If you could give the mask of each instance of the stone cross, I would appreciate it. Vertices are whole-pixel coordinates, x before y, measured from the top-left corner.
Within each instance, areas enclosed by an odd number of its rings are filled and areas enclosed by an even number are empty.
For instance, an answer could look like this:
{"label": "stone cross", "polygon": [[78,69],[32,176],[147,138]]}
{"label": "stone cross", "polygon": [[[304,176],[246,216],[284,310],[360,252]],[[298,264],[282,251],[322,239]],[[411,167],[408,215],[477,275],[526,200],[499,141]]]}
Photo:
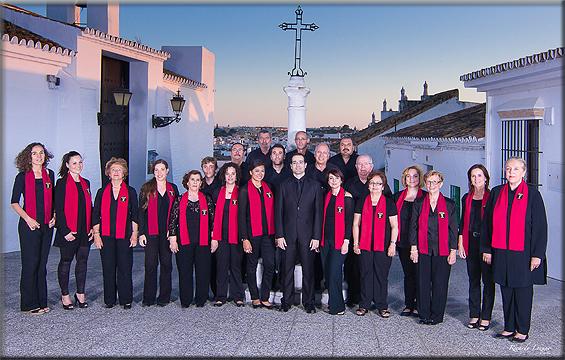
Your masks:
{"label": "stone cross", "polygon": [[284,31],[289,30],[295,30],[295,56],[294,67],[291,72],[287,73],[292,76],[297,76],[304,77],[307,73],[302,70],[300,65],[301,61],[301,34],[302,30],[314,31],[319,28],[315,23],[307,24],[302,24],[302,17],[303,11],[299,5],[295,12],[296,16],[296,23],[288,23],[284,22],[278,26]]}

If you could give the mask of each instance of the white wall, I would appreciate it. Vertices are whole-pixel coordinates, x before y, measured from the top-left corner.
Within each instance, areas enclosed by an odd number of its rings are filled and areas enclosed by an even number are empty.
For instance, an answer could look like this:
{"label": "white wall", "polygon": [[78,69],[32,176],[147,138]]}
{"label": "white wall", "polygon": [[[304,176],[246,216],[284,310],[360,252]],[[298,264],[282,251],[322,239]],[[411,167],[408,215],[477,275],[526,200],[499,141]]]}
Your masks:
{"label": "white wall", "polygon": [[[398,125],[396,129],[398,130],[420,123],[434,119],[469,107],[477,105],[477,104],[461,102],[456,99],[458,98],[452,98]],[[392,128],[364,142],[358,146],[358,150],[359,154],[367,154],[371,156],[373,160],[373,164],[375,169],[383,168],[385,166],[384,143],[385,143],[381,136],[383,135],[394,132],[394,128]]]}

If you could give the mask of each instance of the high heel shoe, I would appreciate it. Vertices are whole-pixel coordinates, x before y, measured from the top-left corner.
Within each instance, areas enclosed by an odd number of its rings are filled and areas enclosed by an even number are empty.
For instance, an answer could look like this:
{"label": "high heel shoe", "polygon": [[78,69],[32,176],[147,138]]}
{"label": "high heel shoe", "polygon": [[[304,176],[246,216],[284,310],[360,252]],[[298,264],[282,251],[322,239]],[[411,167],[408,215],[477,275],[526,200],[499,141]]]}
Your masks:
{"label": "high heel shoe", "polygon": [[81,300],[79,300],[77,295],[75,292],[74,296],[75,300],[78,305],[79,308],[86,308],[88,307],[88,303],[86,301],[82,302],[79,301]]}
{"label": "high heel shoe", "polygon": [[64,310],[73,310],[74,308],[74,307],[73,303],[68,304],[64,304],[63,300],[61,299],[62,306]]}

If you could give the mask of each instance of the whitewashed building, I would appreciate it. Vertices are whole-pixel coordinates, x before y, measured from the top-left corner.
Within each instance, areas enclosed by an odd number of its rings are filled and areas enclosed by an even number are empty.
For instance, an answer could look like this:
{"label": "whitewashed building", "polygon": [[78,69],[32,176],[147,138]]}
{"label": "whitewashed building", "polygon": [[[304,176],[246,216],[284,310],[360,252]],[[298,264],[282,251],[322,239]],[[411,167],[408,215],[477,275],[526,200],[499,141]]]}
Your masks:
{"label": "whitewashed building", "polygon": [[503,165],[506,159],[511,156],[520,156],[527,161],[527,182],[537,185],[543,197],[548,218],[548,275],[553,278],[563,280],[563,177],[564,173],[563,152],[563,114],[562,110],[563,90],[563,60],[564,48],[560,47],[462,75],[460,79],[466,88],[474,88],[481,92],[485,92],[487,100],[486,113],[485,164],[491,175],[491,184],[500,185],[504,176]]}
{"label": "whitewashed building", "polygon": [[444,184],[441,190],[444,195],[454,200],[459,210],[461,197],[468,191],[467,170],[475,163],[484,163],[485,145],[485,103],[476,106],[458,111],[432,120],[408,127],[383,136],[385,142],[386,164],[385,170],[391,189],[395,192],[402,190],[401,175],[404,168],[413,164],[417,165],[425,172],[433,169],[441,172],[444,176]]}
{"label": "whitewashed building", "polygon": [[[354,140],[358,146],[358,154],[369,154],[373,158],[374,169],[385,168],[385,153],[384,149],[385,141],[383,136],[410,126],[434,119],[457,111],[477,105],[477,103],[460,101],[458,89],[453,89],[426,97],[412,106],[406,107],[402,107],[401,111],[376,123],[371,125],[360,131],[354,136]],[[402,101],[408,101],[403,93]]]}
{"label": "whitewashed building", "polygon": [[[148,172],[150,161],[162,157],[169,162],[171,169],[170,177],[180,188],[182,175],[189,169],[199,169],[201,157],[213,154],[213,142],[215,77],[215,55],[203,46],[164,46],[159,50],[119,37],[119,6],[115,4],[89,4],[86,19],[80,19],[79,5],[47,5],[47,17],[7,4],[1,4],[2,18],[5,22],[1,45],[3,90],[2,187],[3,252],[19,250],[17,235],[17,215],[10,209],[9,200],[15,175],[14,158],[28,143],[36,141],[43,142],[55,156],[49,167],[57,172],[63,154],[70,150],[77,150],[83,155],[85,162],[84,176],[91,180],[91,186],[94,191],[102,185],[102,168],[110,156],[126,157],[129,165],[129,184],[138,189],[151,176]],[[186,102],[180,116],[181,120],[165,127],[153,128],[153,117],[174,116],[170,100],[178,91]],[[113,97],[114,91],[125,89],[132,94],[128,107],[117,106]]]}

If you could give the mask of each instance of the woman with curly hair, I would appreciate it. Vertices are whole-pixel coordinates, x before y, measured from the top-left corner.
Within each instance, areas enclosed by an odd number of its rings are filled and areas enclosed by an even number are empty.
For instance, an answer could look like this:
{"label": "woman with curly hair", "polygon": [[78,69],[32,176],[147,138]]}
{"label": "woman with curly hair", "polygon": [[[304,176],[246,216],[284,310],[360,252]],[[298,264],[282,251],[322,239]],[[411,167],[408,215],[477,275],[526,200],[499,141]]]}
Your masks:
{"label": "woman with curly hair", "polygon": [[75,307],[69,293],[69,277],[72,260],[76,257],[75,274],[77,290],[74,296],[78,306],[82,308],[88,307],[85,297],[85,288],[87,264],[92,237],[91,223],[92,201],[89,181],[80,176],[83,169],[83,159],[77,151],[70,151],[63,156],[59,174],[60,178],[57,182],[55,189],[55,210],[58,215],[56,219],[56,230],[54,245],[60,248],[60,261],[58,267],[58,279],[61,290],[61,300],[64,310],[71,310]]}
{"label": "woman with curly hair", "polygon": [[[20,217],[18,227],[20,243],[22,267],[20,285],[21,300],[20,305],[20,310],[34,314],[43,314],[50,310],[47,304],[46,266],[55,223],[55,217],[53,209],[54,183],[54,172],[46,167],[53,156],[41,143],[35,142],[26,146],[16,157],[15,164],[19,172],[15,179],[11,199],[11,207]],[[24,206],[19,205],[22,194],[24,198]]]}

